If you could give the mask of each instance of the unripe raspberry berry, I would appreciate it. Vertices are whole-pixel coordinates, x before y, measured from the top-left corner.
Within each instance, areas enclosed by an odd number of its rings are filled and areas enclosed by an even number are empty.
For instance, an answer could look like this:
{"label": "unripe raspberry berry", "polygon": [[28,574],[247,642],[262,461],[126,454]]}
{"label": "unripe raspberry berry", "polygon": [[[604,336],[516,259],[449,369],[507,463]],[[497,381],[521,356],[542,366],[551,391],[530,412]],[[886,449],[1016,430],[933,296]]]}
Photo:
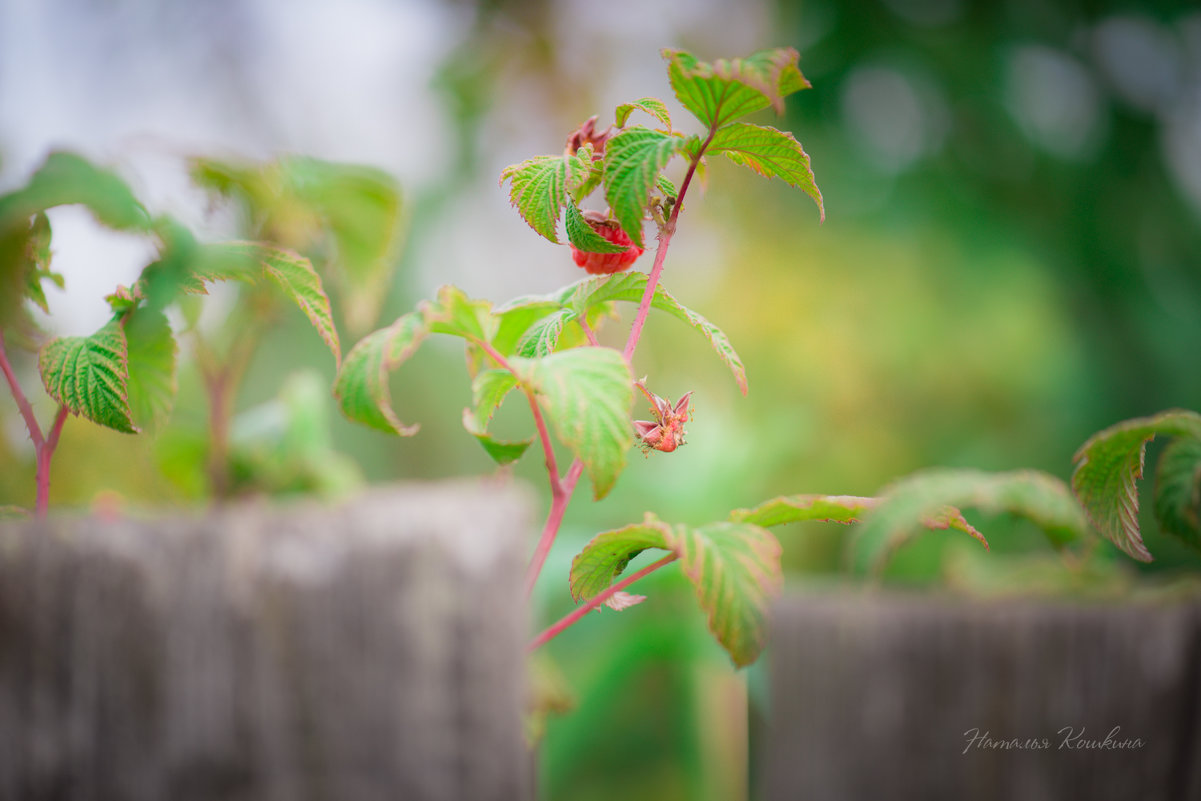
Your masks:
{"label": "unripe raspberry berry", "polygon": [[609,254],[593,253],[581,251],[572,246],[571,249],[574,262],[591,274],[611,274],[627,270],[643,252],[643,248],[634,246],[631,240],[616,222],[605,219],[599,219],[591,213],[585,212],[585,219],[594,230],[609,242],[628,247],[624,252]]}

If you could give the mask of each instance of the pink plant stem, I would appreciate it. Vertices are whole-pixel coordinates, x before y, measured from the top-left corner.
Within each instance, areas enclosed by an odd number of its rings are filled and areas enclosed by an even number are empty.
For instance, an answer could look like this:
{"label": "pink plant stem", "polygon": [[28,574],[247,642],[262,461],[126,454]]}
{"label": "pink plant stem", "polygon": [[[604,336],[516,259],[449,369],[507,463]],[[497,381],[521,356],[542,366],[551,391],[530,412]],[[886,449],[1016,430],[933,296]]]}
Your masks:
{"label": "pink plant stem", "polygon": [[[543,447],[548,476],[553,498],[551,517],[554,516],[555,506],[563,492],[562,484],[557,467],[557,461],[543,415],[532,392],[525,391],[537,429],[538,435]],[[501,354],[488,342],[473,339],[498,365],[502,369],[517,377],[515,370]],[[560,521],[566,506],[566,498],[563,502],[563,507],[558,514]]]}
{"label": "pink plant stem", "polygon": [[44,436],[33,411],[32,407],[21,388],[7,356],[3,335],[0,332],[0,372],[3,372],[35,448],[37,493],[35,510],[38,518],[45,518],[48,508],[48,503],[50,476],[50,466],[68,411],[65,406],[60,405],[48,436]]}
{"label": "pink plant stem", "polygon": [[63,426],[68,414],[68,407],[60,405],[57,412],[49,434],[41,447],[37,448],[37,457],[36,480],[37,488],[36,513],[39,518],[45,518],[48,508],[51,461],[59,440]]}
{"label": "pink plant stem", "polygon": [[540,647],[577,622],[594,609],[598,607],[615,594],[650,573],[678,559],[677,554],[671,553],[607,588],[540,633],[527,648],[527,652],[531,652]]}
{"label": "pink plant stem", "polygon": [[571,465],[567,474],[563,479],[552,482],[552,505],[534,554],[527,570],[525,591],[528,598],[531,594],[560,527],[563,517],[583,470],[583,463],[577,458]]}
{"label": "pink plant stem", "polygon": [[579,317],[576,321],[580,325],[591,346],[599,346],[599,342],[594,331],[583,317]]}
{"label": "pink plant stem", "polygon": [[11,393],[18,407],[20,413],[25,423],[36,450],[40,451],[44,441],[41,429],[37,422],[32,408],[21,388],[7,356],[2,332],[0,332],[0,369],[3,373],[9,385]]}

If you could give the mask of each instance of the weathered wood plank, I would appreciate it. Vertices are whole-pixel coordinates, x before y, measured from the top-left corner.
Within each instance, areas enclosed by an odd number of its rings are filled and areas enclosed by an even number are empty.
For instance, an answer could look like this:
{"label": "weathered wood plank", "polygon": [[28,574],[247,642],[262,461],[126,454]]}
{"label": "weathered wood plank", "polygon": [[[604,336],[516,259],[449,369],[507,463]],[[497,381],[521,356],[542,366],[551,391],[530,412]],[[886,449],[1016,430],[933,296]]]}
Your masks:
{"label": "weathered wood plank", "polygon": [[103,522],[73,517],[5,525],[0,531],[0,799],[272,800],[524,799],[528,769],[521,724],[524,683],[525,604],[521,587],[529,506],[521,492],[463,484],[378,489],[342,507],[242,505],[205,517]]}
{"label": "weathered wood plank", "polygon": [[962,801],[1091,799],[1201,800],[1201,606],[1196,602],[1108,604],[967,601],[886,594],[857,595],[795,594],[776,605],[770,654],[771,718],[765,733],[764,798],[853,801],[954,799]]}

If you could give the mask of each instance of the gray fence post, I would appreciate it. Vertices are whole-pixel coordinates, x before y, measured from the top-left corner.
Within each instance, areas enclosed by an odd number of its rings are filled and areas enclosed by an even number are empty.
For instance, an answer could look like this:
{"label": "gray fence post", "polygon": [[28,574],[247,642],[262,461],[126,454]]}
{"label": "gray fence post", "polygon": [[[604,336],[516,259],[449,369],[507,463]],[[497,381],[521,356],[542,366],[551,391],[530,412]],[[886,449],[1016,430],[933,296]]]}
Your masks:
{"label": "gray fence post", "polygon": [[765,735],[764,784],[768,801],[992,800],[1059,801],[1065,799],[1175,801],[1201,800],[1201,608],[1195,600],[1164,603],[977,602],[951,598],[934,599],[885,593],[856,595],[795,594],[776,605],[770,650],[771,716]]}
{"label": "gray fence post", "polygon": [[207,516],[107,521],[67,517],[5,524],[0,530],[0,799],[72,799],[170,801],[209,799],[257,801],[522,800],[528,789],[528,762],[521,728],[527,614],[521,586],[530,505],[522,492],[461,483],[375,490],[335,508],[308,501],[282,507],[244,503]]}

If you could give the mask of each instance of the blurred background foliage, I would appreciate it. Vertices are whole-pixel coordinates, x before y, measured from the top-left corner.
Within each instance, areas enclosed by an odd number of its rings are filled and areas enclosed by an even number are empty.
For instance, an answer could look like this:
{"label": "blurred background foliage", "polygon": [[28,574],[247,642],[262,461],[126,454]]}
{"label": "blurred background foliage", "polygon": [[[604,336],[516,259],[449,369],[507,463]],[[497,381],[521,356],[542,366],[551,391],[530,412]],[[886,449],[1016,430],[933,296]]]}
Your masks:
{"label": "blurred background foliage", "polygon": [[[597,506],[578,496],[538,589],[538,624],[566,612],[568,560],[591,535],[653,511],[665,520],[700,523],[783,492],[873,494],[894,478],[925,466],[1034,467],[1067,478],[1073,452],[1090,433],[1125,418],[1201,404],[1201,18],[1190,1],[946,0],[622,2],[218,2],[196,4],[51,2],[0,7],[0,190],[21,184],[51,146],[70,146],[119,169],[153,209],[178,215],[202,236],[243,235],[257,223],[216,207],[186,181],[189,155],[264,160],[282,151],[366,164],[394,175],[404,188],[405,235],[396,241],[395,279],[337,313],[345,348],[449,282],[497,302],[580,278],[566,251],[538,239],[509,208],[496,179],[504,165],[560,148],[568,132],[595,112],[606,125],[615,104],[650,94],[672,101],[657,51],[670,45],[710,58],[793,45],[814,88],[790,98],[784,121],[810,153],[829,216],[822,226],[807,196],[715,162],[705,192],[690,196],[663,280],[669,291],[725,329],[747,364],[751,391],[745,399],[701,340],[674,319],[652,317],[635,365],[658,393],[674,398],[692,389],[697,416],[683,451],[633,458],[614,493]],[[539,770],[544,798],[735,799],[743,793],[750,766],[742,733],[769,718],[760,667],[736,676],[708,636],[685,583],[669,569],[645,582],[650,601],[628,612],[596,614],[548,646],[550,693],[577,699],[574,712],[548,720]],[[239,392],[231,448],[237,486],[248,491],[338,493],[359,483],[492,473],[491,463],[458,423],[470,391],[458,342],[432,340],[396,375],[392,389],[401,418],[424,426],[414,439],[396,440],[341,420],[324,390],[333,376],[329,355],[299,314],[287,308],[268,327]],[[203,503],[206,408],[194,363],[185,362],[175,417],[157,438],[123,436],[71,419],[54,464],[52,505]],[[886,579],[988,592],[1123,590],[1135,580],[1135,565],[1105,546],[1085,570],[1067,571],[1027,523],[969,516],[994,544],[989,558],[947,535],[929,534],[899,553]],[[145,245],[95,227],[84,213],[53,211],[56,262],[69,291],[49,290],[52,332],[89,333],[103,321],[102,296],[146,262]],[[799,524],[780,532],[791,582],[839,580],[849,529]],[[33,504],[33,455],[13,404],[0,399],[0,503]],[[1149,517],[1143,527],[1156,562],[1140,570],[1169,576],[1201,567],[1198,556],[1159,534]],[[497,433],[524,434],[528,413],[512,403],[498,417]],[[217,291],[199,313],[218,326],[231,303]],[[604,327],[602,340],[623,341],[631,310]],[[514,474],[537,485],[542,465],[528,456]],[[18,361],[28,389],[38,387],[31,358]]]}

